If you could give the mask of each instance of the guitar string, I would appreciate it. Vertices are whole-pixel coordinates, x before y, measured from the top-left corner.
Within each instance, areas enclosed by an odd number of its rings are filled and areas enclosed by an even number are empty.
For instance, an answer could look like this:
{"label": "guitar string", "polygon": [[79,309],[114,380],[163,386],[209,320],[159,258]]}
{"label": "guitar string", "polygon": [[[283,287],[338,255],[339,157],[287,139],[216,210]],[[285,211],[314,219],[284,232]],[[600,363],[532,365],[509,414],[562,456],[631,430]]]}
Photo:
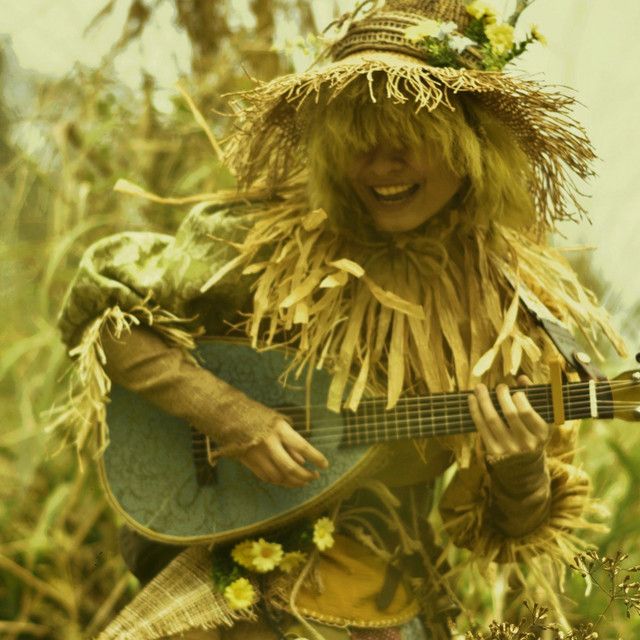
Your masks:
{"label": "guitar string", "polygon": [[[367,417],[378,422],[363,423],[359,424],[349,423],[345,420],[341,422],[342,416],[331,417],[312,421],[311,428],[301,427],[297,429],[300,433],[311,432],[315,428],[323,428],[323,433],[331,433],[331,426],[335,425],[336,432],[343,433],[346,428],[354,432],[366,433],[365,432],[373,433],[383,430],[392,431],[396,425],[400,426],[407,421],[417,422],[423,425],[425,430],[438,422],[448,425],[450,431],[454,431],[460,423],[471,416],[466,410],[454,416],[438,416],[424,415],[420,412],[414,411],[406,411],[401,415],[395,416],[390,420],[379,420],[377,416],[361,416],[364,421]],[[587,410],[591,407],[590,403],[581,403],[570,406],[573,411],[584,410],[582,414],[568,416],[568,420],[587,418],[591,417]],[[610,409],[636,409],[636,404],[626,406],[614,402],[612,403],[600,403],[599,408],[603,411]],[[552,411],[538,411],[544,420],[550,424],[553,420]]]}
{"label": "guitar string", "polygon": [[[431,396],[416,397],[410,396],[401,398],[400,403],[388,412],[388,415],[394,415],[390,412],[420,411],[425,408],[426,412],[452,408],[457,409],[466,404],[466,400],[474,392],[456,393],[448,394],[439,394]],[[551,406],[550,387],[546,386],[539,392],[525,394],[533,404],[543,400]],[[306,418],[308,409],[304,407],[290,407],[277,405],[272,407],[276,410],[280,410],[290,416],[295,417]],[[365,403],[361,403],[358,410],[363,416],[367,408],[372,407],[377,411],[385,401],[382,397]],[[576,400],[571,399],[571,393],[564,396],[568,401],[568,408],[577,408],[591,405],[591,398]],[[608,388],[603,388],[596,391],[599,406],[606,406],[607,402],[611,402],[608,398]],[[619,406],[624,406],[625,402],[630,407],[640,406],[640,402],[613,400]],[[320,409],[327,410],[326,405],[310,405],[309,410]],[[496,391],[491,391],[490,396],[495,405],[498,406]],[[352,412],[346,415],[359,415]],[[571,391],[576,388],[570,387]]]}
{"label": "guitar string", "polygon": [[[435,420],[426,430],[422,424],[410,419],[402,419],[392,425],[390,430],[381,429],[384,433],[368,431],[348,434],[348,427],[340,426],[337,433],[333,430],[327,434],[326,429],[311,439],[313,444],[328,444],[341,442],[347,446],[356,446],[360,444],[373,444],[377,442],[407,439],[414,437],[432,437],[463,434],[477,431],[474,422],[466,417],[452,425],[450,421]],[[313,430],[309,433],[313,437]],[[376,439],[376,436],[383,436]]]}
{"label": "guitar string", "polygon": [[[468,404],[462,398],[460,402],[435,405],[428,404],[395,406],[391,409],[366,413],[365,411],[338,413],[329,412],[337,418],[349,419],[387,417],[393,421],[396,416],[401,417],[406,416],[408,413],[428,419],[431,414],[440,411],[446,414],[451,408],[457,412],[452,412],[450,418],[455,419],[459,411],[468,412]],[[640,404],[635,402],[610,400],[599,398],[597,404],[598,408],[640,409]],[[566,403],[565,408],[568,412],[583,409],[591,408],[591,400],[579,400]],[[307,414],[305,410],[289,410],[283,407],[283,412],[287,416],[295,419],[306,420]],[[554,405],[550,404],[540,407],[532,407],[540,414],[552,411]],[[331,418],[320,418],[319,422],[326,421],[332,422]],[[493,403],[495,408],[500,412],[501,408],[498,403]],[[329,411],[325,406],[324,410]],[[591,417],[587,415],[583,417]]]}
{"label": "guitar string", "polygon": [[[346,430],[351,430],[356,436],[359,432],[361,435],[374,434],[381,431],[392,432],[396,427],[403,428],[408,424],[417,424],[419,428],[427,432],[431,431],[432,426],[444,425],[450,434],[454,434],[459,427],[469,422],[470,414],[466,412],[458,414],[453,420],[448,416],[425,416],[418,411],[404,413],[389,421],[357,425],[337,422],[344,417],[334,414],[335,418],[326,418],[313,421],[310,429],[299,429],[300,434],[307,432],[313,434],[314,427],[319,428],[325,425],[330,425],[322,429],[322,435],[330,435],[334,433],[342,437]],[[599,408],[619,408],[623,403],[615,402],[599,402]],[[586,401],[581,403],[571,404],[571,409],[576,410],[580,409],[586,410],[592,405]],[[568,419],[588,418],[589,414]],[[635,408],[637,404],[630,404],[629,408]],[[552,419],[552,415],[549,415],[549,423]],[[368,417],[363,415],[363,421]],[[456,408],[463,409],[464,405]],[[369,417],[373,419],[374,415]]]}
{"label": "guitar string", "polygon": [[[400,401],[410,401],[414,402],[423,401],[427,402],[436,401],[450,401],[456,404],[461,397],[466,397],[474,393],[471,389],[466,391],[440,392],[423,396],[404,396]],[[529,399],[539,399],[547,397],[550,389],[550,385],[533,385],[529,387],[510,387],[511,394],[523,390]],[[611,390],[618,391],[625,387],[640,386],[637,382],[621,380],[608,383],[602,382],[595,383],[601,388],[596,387],[597,393],[603,394]],[[589,383],[570,383],[563,386],[563,395],[568,391],[589,391]],[[365,398],[359,403],[359,407],[374,405],[378,405],[385,400],[383,396]],[[321,408],[326,408],[326,404],[311,404],[308,409]],[[276,410],[287,409],[286,405],[276,405],[271,408]],[[495,389],[488,391],[492,397],[496,394]],[[302,412],[307,408],[301,407]]]}

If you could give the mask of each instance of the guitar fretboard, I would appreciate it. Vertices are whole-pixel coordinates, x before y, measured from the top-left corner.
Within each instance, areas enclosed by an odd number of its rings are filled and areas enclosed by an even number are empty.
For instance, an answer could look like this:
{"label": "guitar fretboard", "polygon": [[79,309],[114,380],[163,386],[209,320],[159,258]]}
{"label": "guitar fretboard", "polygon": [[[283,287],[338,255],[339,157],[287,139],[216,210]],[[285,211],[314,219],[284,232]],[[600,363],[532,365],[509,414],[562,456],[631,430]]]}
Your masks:
{"label": "guitar fretboard", "polygon": [[[401,398],[393,409],[387,410],[384,399],[363,399],[356,413],[348,410],[341,412],[345,427],[343,445],[371,444],[409,438],[455,435],[476,431],[468,406],[468,398],[471,392],[467,391]],[[592,417],[592,401],[588,384],[583,382],[563,385],[563,398],[565,417],[569,420]],[[551,385],[533,385],[514,389],[510,391],[523,391],[527,396],[533,408],[548,423],[554,422],[554,418]],[[611,388],[608,381],[595,383],[595,394],[599,418],[607,419],[613,417]],[[490,395],[499,414],[504,417],[498,403],[495,390]]]}

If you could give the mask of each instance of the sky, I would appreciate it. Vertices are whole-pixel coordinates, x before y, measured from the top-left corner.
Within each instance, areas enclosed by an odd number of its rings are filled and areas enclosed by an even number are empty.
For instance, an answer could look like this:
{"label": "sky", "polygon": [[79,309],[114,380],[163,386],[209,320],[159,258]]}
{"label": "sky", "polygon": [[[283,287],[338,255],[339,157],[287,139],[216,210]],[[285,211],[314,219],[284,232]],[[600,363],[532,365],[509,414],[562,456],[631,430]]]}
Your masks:
{"label": "sky", "polygon": [[[610,282],[612,292],[620,296],[625,307],[640,300],[640,277],[634,271],[640,264],[640,126],[637,119],[640,108],[640,40],[637,36],[637,26],[640,22],[640,2],[632,0],[537,0],[522,17],[523,24],[536,23],[548,39],[547,47],[537,46],[524,56],[518,68],[539,80],[574,88],[582,106],[577,113],[578,119],[585,124],[600,158],[596,168],[599,175],[588,187],[588,205],[593,225],[563,226],[558,245],[571,248],[580,245],[591,245],[597,267]],[[96,65],[119,34],[130,0],[115,0],[114,11],[99,27],[83,35],[84,30],[94,15],[107,3],[103,0],[0,0],[0,33],[9,35],[20,65],[24,68],[54,75],[65,75],[78,59],[89,65]],[[122,79],[137,87],[142,68],[155,75],[161,88],[160,105],[171,95],[178,75],[189,70],[189,42],[172,24],[173,10],[169,1],[161,4],[153,23],[142,38],[116,60],[116,71]],[[319,26],[330,21],[334,2],[312,2]],[[234,18],[241,22],[248,19],[248,0],[234,0]],[[283,22],[277,27],[280,40],[293,36],[290,26]],[[338,0],[334,3],[344,9],[353,7],[353,0]],[[505,0],[496,0],[494,4],[499,10],[510,4]]]}

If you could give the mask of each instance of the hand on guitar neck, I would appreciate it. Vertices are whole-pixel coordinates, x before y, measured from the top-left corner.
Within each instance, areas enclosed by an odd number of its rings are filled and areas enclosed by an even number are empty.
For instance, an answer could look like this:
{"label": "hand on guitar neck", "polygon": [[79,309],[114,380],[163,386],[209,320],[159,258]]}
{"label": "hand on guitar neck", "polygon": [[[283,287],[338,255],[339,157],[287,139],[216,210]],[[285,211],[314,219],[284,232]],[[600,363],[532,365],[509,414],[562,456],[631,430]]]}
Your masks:
{"label": "hand on guitar neck", "polygon": [[[483,450],[491,458],[496,459],[511,455],[541,450],[547,443],[551,435],[551,426],[533,409],[524,391],[518,391],[512,394],[508,386],[504,384],[496,386],[496,397],[505,420],[500,416],[485,385],[479,384],[469,398],[469,407],[471,416],[478,432]],[[525,376],[520,376],[517,381],[519,386],[529,386],[532,382]]]}

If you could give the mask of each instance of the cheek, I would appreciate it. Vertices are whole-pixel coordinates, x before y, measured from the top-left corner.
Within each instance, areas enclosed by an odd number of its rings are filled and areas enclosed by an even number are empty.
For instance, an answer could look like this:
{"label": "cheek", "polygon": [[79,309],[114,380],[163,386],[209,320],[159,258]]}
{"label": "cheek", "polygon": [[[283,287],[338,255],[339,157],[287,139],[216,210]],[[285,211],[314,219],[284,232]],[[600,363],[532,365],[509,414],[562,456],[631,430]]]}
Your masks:
{"label": "cheek", "polygon": [[449,169],[442,169],[432,172],[431,179],[427,181],[427,191],[429,196],[435,200],[439,201],[443,200],[447,200],[455,194],[462,185],[464,178],[456,174]]}

